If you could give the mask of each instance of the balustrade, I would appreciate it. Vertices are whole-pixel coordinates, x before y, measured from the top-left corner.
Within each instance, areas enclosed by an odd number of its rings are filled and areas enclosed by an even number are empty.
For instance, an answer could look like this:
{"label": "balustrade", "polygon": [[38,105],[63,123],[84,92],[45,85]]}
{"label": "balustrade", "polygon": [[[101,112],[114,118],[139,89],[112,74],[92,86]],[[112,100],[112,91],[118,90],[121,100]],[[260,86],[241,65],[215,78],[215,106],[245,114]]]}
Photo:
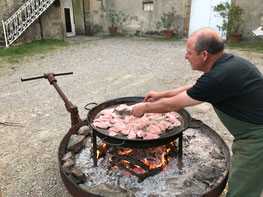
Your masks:
{"label": "balustrade", "polygon": [[6,47],[8,47],[27,29],[44,11],[56,0],[29,0],[16,11],[10,18],[5,21],[2,20],[3,27],[4,31],[4,35],[6,44]]}

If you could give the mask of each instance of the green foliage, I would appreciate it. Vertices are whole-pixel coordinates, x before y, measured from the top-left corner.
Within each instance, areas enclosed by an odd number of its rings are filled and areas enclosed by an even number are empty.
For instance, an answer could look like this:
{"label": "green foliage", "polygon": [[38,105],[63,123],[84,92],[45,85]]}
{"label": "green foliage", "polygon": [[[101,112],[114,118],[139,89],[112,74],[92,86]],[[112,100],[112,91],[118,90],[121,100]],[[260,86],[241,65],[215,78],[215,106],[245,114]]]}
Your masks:
{"label": "green foliage", "polygon": [[135,36],[140,36],[140,30],[136,30]]}
{"label": "green foliage", "polygon": [[127,20],[129,16],[129,15],[124,14],[122,11],[116,11],[115,9],[115,5],[113,4],[111,4],[111,6],[108,11],[106,11],[103,7],[103,11],[107,12],[107,13],[107,15],[106,15],[109,20],[111,24],[111,27],[117,27]]}
{"label": "green foliage", "polygon": [[174,22],[176,17],[176,11],[174,7],[172,7],[171,11],[170,11],[166,13],[165,11],[161,17],[160,21],[156,22],[155,24],[157,28],[158,29],[163,28],[167,30],[169,30],[175,28]]}
{"label": "green foliage", "polygon": [[4,58],[10,63],[18,63],[26,56],[30,56],[36,54],[42,54],[51,51],[60,47],[68,46],[70,44],[66,42],[61,40],[42,40],[40,41],[35,41],[31,43],[22,45],[20,46],[12,46],[3,50],[0,50],[0,57]]}
{"label": "green foliage", "polygon": [[221,3],[214,7],[214,11],[219,13],[219,14],[223,19],[223,25],[221,26],[216,26],[220,29],[219,30],[227,31],[229,33],[241,33],[242,31],[241,27],[244,22],[243,17],[244,13],[244,9],[240,7],[235,5],[231,5],[227,2],[225,3]]}

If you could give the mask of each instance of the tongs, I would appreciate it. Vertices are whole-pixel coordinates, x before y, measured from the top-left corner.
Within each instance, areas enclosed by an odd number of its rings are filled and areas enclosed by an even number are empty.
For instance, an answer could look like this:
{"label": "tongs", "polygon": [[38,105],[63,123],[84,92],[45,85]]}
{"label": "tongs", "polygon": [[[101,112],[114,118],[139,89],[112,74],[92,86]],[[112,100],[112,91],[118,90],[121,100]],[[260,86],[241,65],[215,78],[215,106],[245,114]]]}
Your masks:
{"label": "tongs", "polygon": [[124,109],[119,111],[118,112],[119,115],[131,115],[131,112],[134,106],[140,105],[146,103],[144,102],[141,102],[131,105]]}
{"label": "tongs", "polygon": [[0,122],[0,125],[7,126],[19,127],[23,127],[20,123],[10,122],[4,121],[6,122]]}

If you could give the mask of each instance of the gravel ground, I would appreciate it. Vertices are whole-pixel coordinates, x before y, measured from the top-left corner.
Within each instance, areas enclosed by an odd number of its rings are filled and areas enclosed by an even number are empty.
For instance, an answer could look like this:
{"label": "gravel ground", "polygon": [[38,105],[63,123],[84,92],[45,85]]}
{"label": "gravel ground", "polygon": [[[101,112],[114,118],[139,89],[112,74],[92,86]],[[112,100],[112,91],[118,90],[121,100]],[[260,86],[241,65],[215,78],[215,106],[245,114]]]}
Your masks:
{"label": "gravel ground", "polygon": [[[70,127],[70,115],[66,110],[62,100],[53,87],[49,85],[47,80],[38,80],[21,83],[20,78],[39,76],[50,72],[57,73],[73,71],[73,75],[57,77],[58,84],[72,103],[78,106],[81,118],[85,120],[87,111],[83,108],[87,103],[92,102],[100,103],[113,98],[129,96],[143,96],[150,90],[162,91],[179,87],[183,85],[193,83],[201,74],[200,72],[192,71],[187,60],[184,60],[186,40],[176,41],[163,41],[146,38],[130,38],[126,37],[105,39],[97,38],[88,41],[87,37],[79,37],[69,40],[78,43],[45,55],[36,55],[26,59],[23,63],[12,65],[1,65],[0,88],[1,92],[0,97],[0,122],[12,122],[19,123],[21,127],[8,126],[0,125],[0,183],[3,197],[24,196],[66,197],[71,196],[63,184],[59,173],[57,153],[58,147],[63,137]],[[217,131],[230,147],[233,138],[220,122],[209,104],[204,103],[198,106],[186,108],[193,117],[201,120]],[[263,71],[263,54],[234,50],[233,53],[238,54],[252,61]]]}

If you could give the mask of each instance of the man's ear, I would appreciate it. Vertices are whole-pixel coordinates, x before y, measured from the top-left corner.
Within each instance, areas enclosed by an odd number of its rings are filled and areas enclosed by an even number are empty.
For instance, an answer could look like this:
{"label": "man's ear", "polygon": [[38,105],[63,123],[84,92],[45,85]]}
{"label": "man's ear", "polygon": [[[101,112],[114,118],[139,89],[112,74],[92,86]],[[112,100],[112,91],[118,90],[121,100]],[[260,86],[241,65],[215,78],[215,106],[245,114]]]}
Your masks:
{"label": "man's ear", "polygon": [[209,55],[208,51],[202,51],[202,55],[203,61],[206,61],[207,60]]}

